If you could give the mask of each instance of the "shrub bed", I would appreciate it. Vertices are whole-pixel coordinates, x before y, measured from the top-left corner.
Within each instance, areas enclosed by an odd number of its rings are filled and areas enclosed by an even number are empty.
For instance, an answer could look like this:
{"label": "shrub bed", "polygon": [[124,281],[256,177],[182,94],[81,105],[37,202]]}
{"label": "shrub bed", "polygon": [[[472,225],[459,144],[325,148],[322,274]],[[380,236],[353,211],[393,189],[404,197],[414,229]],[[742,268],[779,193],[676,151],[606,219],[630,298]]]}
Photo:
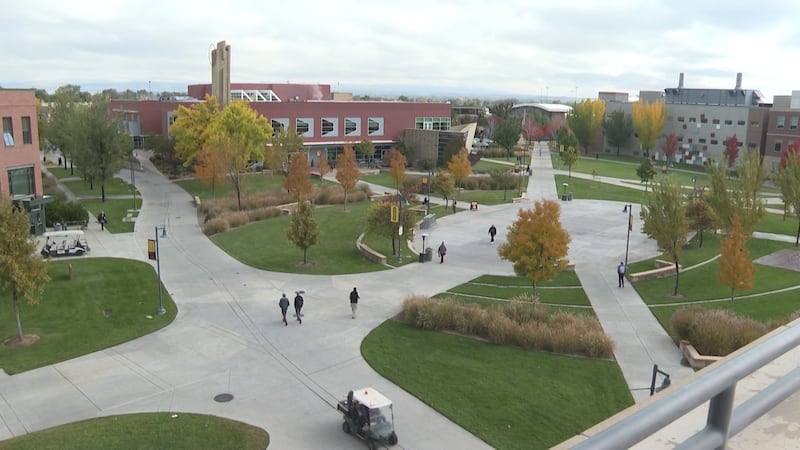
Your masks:
{"label": "shrub bed", "polygon": [[410,325],[425,329],[443,330],[482,338],[497,344],[518,346],[526,349],[608,359],[613,358],[613,342],[603,331],[598,320],[593,317],[562,312],[550,313],[544,305],[528,301],[514,301],[485,308],[476,303],[462,303],[452,299],[433,299],[421,296],[411,296],[404,301],[403,312],[403,320]]}
{"label": "shrub bed", "polygon": [[739,316],[730,311],[717,309],[709,310],[695,306],[679,308],[671,317],[670,324],[679,338],[690,342],[698,352],[704,355],[725,356],[759,338],[769,331],[767,325],[752,319]]}

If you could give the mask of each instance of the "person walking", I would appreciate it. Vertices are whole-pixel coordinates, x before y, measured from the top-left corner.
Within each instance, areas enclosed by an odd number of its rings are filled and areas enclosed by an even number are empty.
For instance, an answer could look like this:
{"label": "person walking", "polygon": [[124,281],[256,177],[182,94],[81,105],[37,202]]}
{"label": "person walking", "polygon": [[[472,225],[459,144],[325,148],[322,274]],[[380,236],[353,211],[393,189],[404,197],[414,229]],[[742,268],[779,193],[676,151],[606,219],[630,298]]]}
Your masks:
{"label": "person walking", "polygon": [[490,242],[494,242],[494,239],[497,232],[496,227],[492,224],[489,229],[488,231],[488,235],[489,233],[491,239]]}
{"label": "person walking", "polygon": [[288,327],[288,323],[286,317],[289,305],[289,301],[284,292],[282,296],[279,301],[279,306],[281,310],[282,317],[283,323]]}
{"label": "person walking", "polygon": [[303,314],[301,312],[304,303],[304,299],[301,294],[301,291],[297,291],[294,300],[294,306],[296,314],[297,320],[298,320],[301,325],[302,323],[302,318]]}
{"label": "person walking", "polygon": [[444,242],[443,240],[437,250],[439,257],[440,255],[440,264],[442,264],[447,250]]}
{"label": "person walking", "polygon": [[101,226],[101,230],[104,230],[104,226],[106,222],[107,221],[105,212],[104,211],[100,211],[97,218]]}
{"label": "person walking", "polygon": [[360,297],[358,292],[357,291],[356,287],[354,287],[349,296],[351,308],[352,315],[352,319],[356,319],[356,313],[357,309],[358,301]]}
{"label": "person walking", "polygon": [[454,215],[456,213],[456,209],[457,203],[455,199],[453,199],[452,205],[452,209]]}
{"label": "person walking", "polygon": [[626,271],[626,267],[624,263],[620,262],[619,266],[617,268],[619,282],[619,286],[620,288],[624,287],[624,278]]}

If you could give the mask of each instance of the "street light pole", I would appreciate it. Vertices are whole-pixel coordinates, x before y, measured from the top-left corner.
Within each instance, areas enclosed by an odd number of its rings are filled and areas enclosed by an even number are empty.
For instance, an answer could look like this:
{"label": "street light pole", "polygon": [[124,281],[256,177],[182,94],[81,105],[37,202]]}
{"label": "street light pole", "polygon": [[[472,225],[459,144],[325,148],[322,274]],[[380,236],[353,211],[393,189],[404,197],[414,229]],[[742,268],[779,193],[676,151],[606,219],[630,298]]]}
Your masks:
{"label": "street light pole", "polygon": [[629,244],[631,229],[632,231],[632,205],[627,203],[624,207],[623,212],[627,212],[628,214],[627,236],[626,240],[625,263],[625,267],[627,267],[628,261]]}
{"label": "street light pole", "polygon": [[426,215],[428,215],[430,210],[430,195],[432,180],[433,172],[430,168],[428,171],[427,190],[427,198],[426,211]]}
{"label": "street light pole", "polygon": [[130,160],[131,182],[131,189],[133,193],[133,206],[132,208],[135,212],[136,208],[136,190],[135,183],[134,166],[133,162],[134,158],[134,152],[132,149]]}
{"label": "street light pole", "polygon": [[399,208],[398,209],[398,238],[397,259],[397,263],[399,266],[402,262],[401,258],[402,242],[403,229],[402,210],[402,195],[398,187]]}
{"label": "street light pole", "polygon": [[163,304],[163,297],[161,280],[160,261],[159,238],[159,230],[163,231],[162,237],[166,237],[166,226],[155,226],[155,236],[156,252],[157,270],[158,278],[159,300],[159,307],[156,314],[163,315],[165,311]]}

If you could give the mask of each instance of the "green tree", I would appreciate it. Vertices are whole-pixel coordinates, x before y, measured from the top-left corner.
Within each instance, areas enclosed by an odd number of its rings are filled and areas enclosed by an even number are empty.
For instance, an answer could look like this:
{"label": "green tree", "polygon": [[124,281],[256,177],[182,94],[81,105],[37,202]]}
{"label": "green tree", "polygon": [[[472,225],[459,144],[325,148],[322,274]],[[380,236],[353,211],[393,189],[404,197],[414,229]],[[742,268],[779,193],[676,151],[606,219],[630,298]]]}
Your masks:
{"label": "green tree", "polygon": [[182,159],[184,167],[190,166],[201,149],[205,147],[212,138],[213,124],[220,113],[219,105],[215,96],[207,96],[206,101],[193,104],[190,108],[181,105],[173,112],[175,119],[170,128],[170,133],[174,137],[176,154]]}
{"label": "green tree", "polygon": [[781,192],[781,195],[785,205],[785,210],[792,211],[795,216],[798,220],[798,226],[795,245],[800,245],[800,141],[795,141],[795,143],[787,147],[782,153],[781,164],[774,177],[774,182]]}
{"label": "green tree", "polygon": [[[396,256],[397,252],[396,240],[398,233],[398,224],[391,221],[391,210],[392,206],[396,206],[398,198],[395,196],[394,201],[384,201],[374,202],[370,204],[367,214],[366,225],[366,232],[391,239],[392,243],[392,254]],[[403,233],[399,241],[407,240],[412,238],[416,218],[414,212],[407,208],[403,208],[402,211],[398,211],[402,219],[403,229]]]}
{"label": "green tree", "polygon": [[80,144],[80,150],[75,154],[75,158],[79,163],[79,170],[89,179],[90,183],[96,182],[100,184],[102,202],[105,202],[105,185],[126,163],[133,150],[133,142],[131,136],[124,132],[120,120],[108,117],[108,111],[109,99],[101,95],[97,95],[91,98],[91,102],[87,107],[78,109],[76,133],[77,140]]}
{"label": "green tree", "polygon": [[632,124],[630,119],[626,118],[623,110],[617,110],[609,113],[607,120],[602,123],[602,124],[608,144],[616,149],[617,156],[620,156],[620,148],[626,145],[632,133]]}
{"label": "green tree", "polygon": [[240,100],[231,102],[214,120],[212,124],[211,144],[223,153],[228,176],[236,192],[238,207],[241,211],[241,175],[246,169],[248,161],[262,160],[264,149],[272,134],[272,128],[268,120],[251,108],[248,102]]}
{"label": "green tree", "polygon": [[293,127],[287,130],[282,128],[273,134],[272,140],[272,144],[266,147],[264,159],[265,166],[272,170],[273,176],[276,171],[283,169],[283,164],[289,161],[287,156],[303,150],[303,139],[301,135],[297,134]]}
{"label": "green tree", "polygon": [[560,221],[560,208],[557,202],[549,200],[535,201],[534,209],[519,209],[518,218],[509,228],[507,236],[507,242],[501,245],[498,251],[501,258],[512,262],[515,273],[519,276],[525,276],[531,279],[534,296],[536,292],[536,284],[540,281],[550,280],[563,270],[567,263],[568,245],[570,241],[570,236],[562,227]]}
{"label": "green tree", "polygon": [[753,263],[745,246],[747,239],[737,217],[739,216],[734,216],[732,223],[732,228],[730,233],[723,239],[721,249],[721,255],[719,259],[719,265],[718,280],[725,286],[731,288],[731,301],[734,302],[735,294],[735,289],[749,289],[753,287],[755,273],[755,269]]}
{"label": "green tree", "polygon": [[574,146],[570,145],[571,146],[566,147],[564,151],[560,155],[562,163],[568,166],[569,170],[569,174],[568,178],[571,178],[571,169],[573,165],[577,163],[579,156],[578,150]]}
{"label": "green tree", "polygon": [[444,152],[442,156],[443,160],[445,163],[451,160],[453,156],[465,148],[465,142],[464,137],[459,135],[457,136],[451,136],[448,140],[447,145]]}
{"label": "green tree", "polygon": [[659,182],[653,186],[653,191],[645,196],[645,202],[640,214],[644,224],[643,231],[651,238],[655,240],[660,250],[668,254],[674,263],[676,270],[674,296],[678,296],[679,280],[679,261],[682,250],[687,241],[687,236],[689,228],[686,210],[680,186],[670,178],[661,176]]}
{"label": "green tree", "polygon": [[646,156],[649,156],[649,152],[655,145],[655,143],[663,128],[666,115],[666,108],[663,101],[656,101],[651,103],[647,103],[640,100],[632,105],[632,118],[634,128],[639,138],[641,147],[645,150]]}
{"label": "green tree", "polygon": [[581,102],[576,104],[567,116],[567,119],[570,129],[577,139],[585,154],[589,145],[593,142],[602,123],[605,111],[605,101],[598,99],[594,100],[590,99],[586,99]]}
{"label": "green tree", "polygon": [[310,178],[310,169],[307,158],[304,152],[297,152],[292,154],[285,183],[285,187],[295,200],[299,202],[304,200],[309,196],[312,190],[312,186]]}
{"label": "green tree", "polygon": [[687,218],[689,222],[689,228],[699,234],[699,247],[702,248],[704,236],[704,231],[709,229],[713,226],[712,213],[710,207],[703,197],[693,197],[687,204],[686,208],[687,214]]}
{"label": "green tree", "polygon": [[766,212],[764,204],[759,196],[759,192],[764,182],[765,176],[759,152],[753,149],[745,154],[743,163],[739,171],[739,177],[735,180],[729,180],[727,176],[727,165],[722,163],[712,164],[706,169],[710,172],[711,188],[706,198],[711,209],[715,226],[727,232],[731,230],[733,217],[738,216],[746,236],[751,236],[758,222]]}
{"label": "green tree", "polygon": [[374,158],[375,148],[374,143],[366,139],[362,139],[360,142],[355,145],[355,150],[357,154],[361,156],[361,158],[368,159],[371,163]]}
{"label": "green tree", "polygon": [[[77,105],[80,101],[80,87],[67,85],[57,88],[52,98],[51,103],[47,110],[46,119],[39,122],[39,132],[47,148],[60,151],[64,159],[64,167],[66,168],[68,158],[71,163],[74,151],[77,147],[75,133]],[[74,174],[74,169],[71,169],[71,174]]]}
{"label": "green tree", "polygon": [[521,123],[519,118],[513,116],[509,116],[499,124],[493,135],[495,143],[496,143],[505,150],[507,159],[512,155],[514,148],[520,139],[521,129]]}
{"label": "green tree", "polygon": [[344,190],[344,210],[347,211],[347,194],[356,187],[360,176],[360,172],[357,165],[352,144],[344,144],[344,152],[337,156],[336,171],[336,178]]}
{"label": "green tree", "polygon": [[516,188],[518,182],[517,178],[511,171],[507,170],[499,169],[489,171],[489,174],[493,182],[498,189],[503,189],[504,193],[504,202],[506,199],[506,194],[508,189],[512,189]]}
{"label": "green tree", "polygon": [[445,208],[448,204],[448,198],[453,198],[455,194],[456,189],[454,180],[451,174],[447,172],[440,171],[432,178],[431,191],[445,199]]}
{"label": "green tree", "polygon": [[398,193],[406,178],[406,166],[407,162],[405,156],[396,149],[392,148],[390,152],[390,174],[398,191]]}
{"label": "green tree", "polygon": [[307,265],[307,249],[319,242],[320,234],[318,225],[313,215],[313,205],[307,200],[301,200],[298,204],[297,209],[293,212],[287,234],[287,238],[299,248],[303,250],[303,264]]}
{"label": "green tree", "polygon": [[11,297],[17,331],[16,342],[22,343],[24,339],[21,324],[18,300],[23,300],[30,304],[35,304],[45,284],[49,279],[46,262],[36,253],[37,242],[30,234],[30,223],[28,215],[18,207],[14,206],[11,200],[7,197],[0,201],[0,268],[0,297]]}
{"label": "green tree", "polygon": [[636,170],[637,174],[646,187],[645,192],[647,192],[648,184],[652,181],[656,174],[656,172],[650,159],[646,157],[640,164]]}
{"label": "green tree", "polygon": [[448,170],[451,174],[458,187],[461,187],[463,182],[471,173],[471,164],[466,149],[462,148],[460,151],[452,156],[448,163]]}

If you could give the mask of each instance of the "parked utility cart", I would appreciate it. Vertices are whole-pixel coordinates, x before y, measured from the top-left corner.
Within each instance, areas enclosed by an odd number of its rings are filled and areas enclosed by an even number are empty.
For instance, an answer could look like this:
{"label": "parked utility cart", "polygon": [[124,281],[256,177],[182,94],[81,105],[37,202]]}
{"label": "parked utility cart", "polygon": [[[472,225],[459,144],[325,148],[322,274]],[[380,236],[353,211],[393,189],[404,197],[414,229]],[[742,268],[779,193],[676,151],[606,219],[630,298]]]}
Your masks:
{"label": "parked utility cart", "polygon": [[366,442],[370,450],[377,449],[379,445],[395,445],[398,441],[393,424],[393,413],[392,402],[386,397],[374,389],[367,387],[349,392],[346,399],[338,402],[337,409],[343,414],[344,420],[342,428],[345,433],[353,434]]}
{"label": "parked utility cart", "polygon": [[89,245],[84,235],[84,232],[79,230],[61,230],[63,231],[46,232],[44,235],[45,241],[40,253],[44,257],[81,256],[90,251]]}

